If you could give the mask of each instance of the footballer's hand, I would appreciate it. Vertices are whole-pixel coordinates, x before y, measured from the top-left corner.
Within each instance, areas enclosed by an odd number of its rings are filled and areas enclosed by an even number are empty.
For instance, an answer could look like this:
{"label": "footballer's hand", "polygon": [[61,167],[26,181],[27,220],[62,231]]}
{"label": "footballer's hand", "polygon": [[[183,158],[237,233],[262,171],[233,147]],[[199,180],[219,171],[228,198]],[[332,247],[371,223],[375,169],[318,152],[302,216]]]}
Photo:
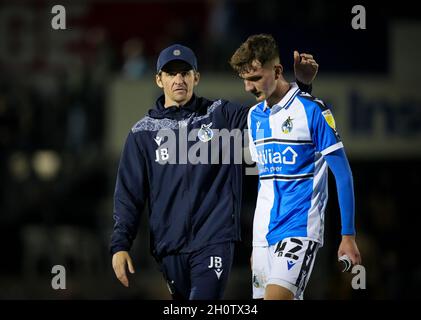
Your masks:
{"label": "footballer's hand", "polygon": [[317,74],[319,66],[311,54],[301,53],[300,55],[298,51],[294,51],[294,68],[295,78],[302,83],[309,85],[313,82]]}
{"label": "footballer's hand", "polygon": [[351,259],[352,263],[352,265],[358,265],[362,262],[360,253],[355,240],[355,236],[351,235],[344,235],[343,237],[342,235],[342,240],[338,250],[338,258],[344,255],[346,255]]}
{"label": "footballer's hand", "polygon": [[112,264],[115,274],[118,279],[125,287],[129,287],[129,283],[126,270],[128,269],[131,274],[134,274],[135,272],[133,265],[132,259],[127,251],[119,251],[114,254],[112,258]]}

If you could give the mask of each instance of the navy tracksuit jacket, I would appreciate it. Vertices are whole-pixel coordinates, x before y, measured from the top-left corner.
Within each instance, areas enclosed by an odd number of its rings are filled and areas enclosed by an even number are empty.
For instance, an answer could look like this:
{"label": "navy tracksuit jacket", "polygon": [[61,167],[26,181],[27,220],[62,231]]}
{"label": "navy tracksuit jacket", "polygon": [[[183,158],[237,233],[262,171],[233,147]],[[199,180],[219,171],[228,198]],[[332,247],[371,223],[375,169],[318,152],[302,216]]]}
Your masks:
{"label": "navy tracksuit jacket", "polygon": [[[176,107],[164,108],[164,95],[156,101],[156,106],[133,127],[127,138],[119,165],[114,198],[114,215],[115,223],[111,241],[111,254],[121,250],[128,251],[137,233],[139,217],[147,200],[149,205],[149,224],[152,241],[152,254],[159,259],[170,254],[185,253],[196,251],[208,245],[230,241],[240,240],[240,213],[242,181],[242,164],[234,164],[232,160],[226,164],[192,164],[188,161],[184,164],[161,163],[168,153],[169,160],[180,159],[179,131],[189,134],[193,129],[199,130],[204,124],[211,129],[242,129],[246,128],[248,107],[243,107],[224,100],[211,101],[204,98],[194,96],[187,104],[180,108]],[[177,143],[169,146],[166,151],[161,151],[167,139],[164,134],[159,135],[160,129],[173,129]],[[201,142],[196,134],[193,141],[187,141],[188,148],[197,143],[207,143],[210,155],[211,142]],[[235,156],[231,145],[231,159]],[[186,143],[186,135],[182,139],[181,143]]]}

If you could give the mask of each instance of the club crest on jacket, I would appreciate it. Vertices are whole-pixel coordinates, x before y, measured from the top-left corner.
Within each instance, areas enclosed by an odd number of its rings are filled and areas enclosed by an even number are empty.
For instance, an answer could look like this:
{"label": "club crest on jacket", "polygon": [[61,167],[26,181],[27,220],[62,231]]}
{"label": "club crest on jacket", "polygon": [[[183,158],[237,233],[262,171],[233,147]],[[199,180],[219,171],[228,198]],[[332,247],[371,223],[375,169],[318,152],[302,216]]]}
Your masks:
{"label": "club crest on jacket", "polygon": [[207,124],[209,125],[203,124],[202,124],[200,129],[198,132],[198,138],[203,142],[207,142],[211,140],[214,134],[211,128],[210,130],[211,125],[212,127],[212,123]]}

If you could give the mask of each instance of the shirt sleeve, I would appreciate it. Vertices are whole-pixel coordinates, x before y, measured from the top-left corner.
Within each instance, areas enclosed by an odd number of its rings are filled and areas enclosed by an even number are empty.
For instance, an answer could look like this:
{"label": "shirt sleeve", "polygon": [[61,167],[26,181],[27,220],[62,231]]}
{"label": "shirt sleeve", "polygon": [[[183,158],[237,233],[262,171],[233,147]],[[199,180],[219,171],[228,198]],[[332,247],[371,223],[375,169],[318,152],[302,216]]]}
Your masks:
{"label": "shirt sleeve", "polygon": [[355,235],[355,203],[352,172],[350,166],[343,148],[341,148],[325,156],[326,161],[335,178],[338,196],[338,200],[341,214],[341,223],[342,227],[341,232],[342,235]]}
{"label": "shirt sleeve", "polygon": [[315,99],[315,102],[317,105],[314,110],[312,121],[312,140],[316,147],[316,150],[324,155],[328,154],[340,148],[344,148],[342,142],[338,132],[337,131],[335,121],[333,115],[331,111],[321,100]]}
{"label": "shirt sleeve", "polygon": [[111,238],[110,251],[113,254],[119,251],[128,251],[130,248],[136,236],[138,228],[140,215],[143,209],[148,192],[148,189],[145,158],[140,151],[134,135],[131,131],[126,140],[124,148],[121,157],[118,169],[114,197],[114,208],[113,217],[115,221]]}

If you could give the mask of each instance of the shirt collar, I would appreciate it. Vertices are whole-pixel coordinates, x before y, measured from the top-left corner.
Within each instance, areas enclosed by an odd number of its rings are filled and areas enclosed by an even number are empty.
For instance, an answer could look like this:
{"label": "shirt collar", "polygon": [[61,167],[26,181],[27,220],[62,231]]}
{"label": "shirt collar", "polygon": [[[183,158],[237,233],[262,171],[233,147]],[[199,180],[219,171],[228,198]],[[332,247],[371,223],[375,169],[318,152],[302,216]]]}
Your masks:
{"label": "shirt collar", "polygon": [[[272,106],[271,111],[271,113],[275,113],[287,106],[288,104],[292,99],[292,98],[299,89],[298,85],[294,82],[289,84],[291,85],[289,90],[279,102]],[[263,112],[264,110],[265,112],[268,107],[267,102],[265,99],[264,103]]]}

